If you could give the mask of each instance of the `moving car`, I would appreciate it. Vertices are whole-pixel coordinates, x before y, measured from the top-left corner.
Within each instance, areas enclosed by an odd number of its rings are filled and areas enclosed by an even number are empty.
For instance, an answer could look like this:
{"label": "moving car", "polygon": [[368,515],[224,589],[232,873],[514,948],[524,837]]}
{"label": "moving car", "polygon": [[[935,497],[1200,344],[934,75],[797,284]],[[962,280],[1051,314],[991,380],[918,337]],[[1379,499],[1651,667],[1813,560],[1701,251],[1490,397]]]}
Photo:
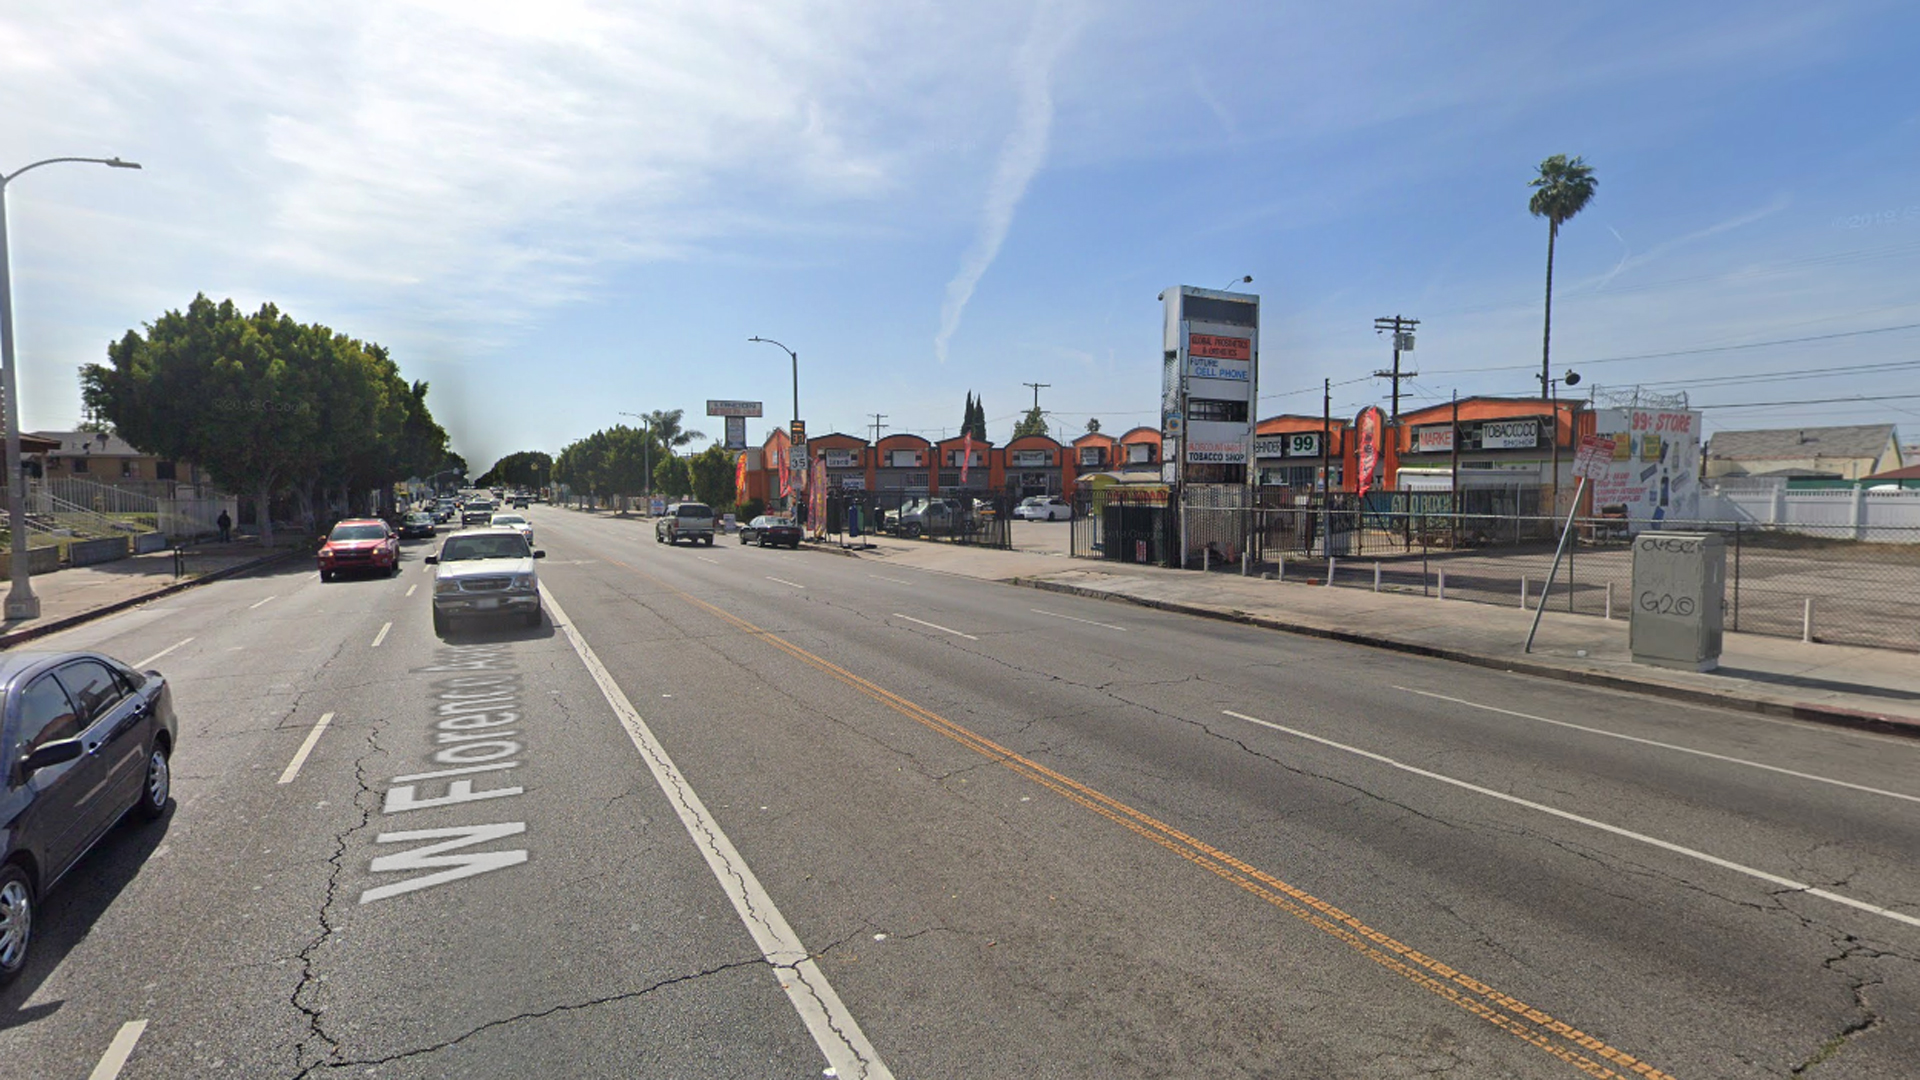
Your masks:
{"label": "moving car", "polygon": [[149,821],[163,815],[170,795],[169,757],[177,741],[177,724],[168,683],[158,672],[141,673],[97,652],[21,652],[0,655],[0,750],[9,766],[0,777],[0,972],[0,986],[18,978],[29,959],[35,914],[40,901],[123,816]]}
{"label": "moving car", "polygon": [[374,572],[389,575],[399,573],[399,543],[394,531],[382,519],[344,519],[334,526],[317,554],[320,577],[323,582],[332,582],[338,574],[352,572]]}
{"label": "moving car", "polygon": [[463,526],[487,524],[497,508],[496,504],[489,500],[477,498],[466,503],[461,510],[460,521]]}
{"label": "moving car", "polygon": [[489,520],[489,527],[498,528],[511,528],[521,533],[530,547],[534,539],[532,526],[522,515],[510,513],[494,513]]}
{"label": "moving car", "polygon": [[758,546],[783,545],[797,549],[802,539],[802,531],[792,518],[776,515],[760,515],[739,529],[739,540],[742,545],[753,543]]}
{"label": "moving car", "polygon": [[685,539],[691,542],[702,542],[711,547],[714,541],[715,517],[711,508],[704,503],[692,502],[682,502],[668,506],[664,514],[656,520],[656,542],[676,544]]}
{"label": "moving car", "polygon": [[531,549],[526,540],[514,529],[490,529],[456,532],[444,541],[438,554],[426,556],[425,562],[436,566],[431,602],[434,632],[445,636],[453,619],[503,616],[514,618],[531,627],[540,625],[541,617],[537,575],[533,561],[545,557],[545,551]]}
{"label": "moving car", "polygon": [[1014,509],[1013,514],[1014,519],[1051,521],[1058,520],[1070,520],[1072,516],[1072,506],[1061,496],[1034,496],[1023,499]]}
{"label": "moving car", "polygon": [[423,511],[415,511],[406,515],[398,531],[400,539],[433,538],[436,534],[435,521],[432,515]]}

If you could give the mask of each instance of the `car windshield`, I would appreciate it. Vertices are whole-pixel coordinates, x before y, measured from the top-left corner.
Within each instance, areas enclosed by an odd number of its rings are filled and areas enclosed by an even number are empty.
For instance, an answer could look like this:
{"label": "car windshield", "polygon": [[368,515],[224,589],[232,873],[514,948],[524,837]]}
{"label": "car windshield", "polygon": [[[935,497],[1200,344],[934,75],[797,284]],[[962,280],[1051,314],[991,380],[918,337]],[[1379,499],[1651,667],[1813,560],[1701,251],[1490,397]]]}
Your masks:
{"label": "car windshield", "polygon": [[383,526],[368,524],[336,526],[329,534],[329,541],[354,541],[383,539],[386,535],[386,530]]}
{"label": "car windshield", "polygon": [[761,527],[775,527],[790,526],[794,524],[791,518],[782,516],[769,516],[761,519]]}
{"label": "car windshield", "polygon": [[517,515],[503,514],[496,514],[491,518],[491,523],[495,525],[521,525],[527,523],[525,518]]}
{"label": "car windshield", "polygon": [[709,517],[713,515],[710,508],[703,504],[682,504],[677,509],[677,516],[684,517]]}
{"label": "car windshield", "polygon": [[417,512],[408,515],[407,520],[411,523],[420,523],[430,521],[428,514]]}
{"label": "car windshield", "polygon": [[525,540],[516,532],[503,532],[497,534],[456,536],[448,539],[442,548],[440,558],[442,562],[497,559],[524,559],[529,553]]}

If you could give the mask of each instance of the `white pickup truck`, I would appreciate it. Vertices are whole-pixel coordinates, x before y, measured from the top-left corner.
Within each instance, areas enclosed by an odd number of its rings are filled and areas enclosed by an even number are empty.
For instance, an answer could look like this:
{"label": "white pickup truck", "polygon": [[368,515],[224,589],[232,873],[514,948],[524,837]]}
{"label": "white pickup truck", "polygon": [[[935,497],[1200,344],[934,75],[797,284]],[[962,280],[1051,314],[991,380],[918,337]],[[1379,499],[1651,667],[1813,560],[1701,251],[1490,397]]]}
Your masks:
{"label": "white pickup truck", "polygon": [[683,502],[669,505],[664,514],[655,522],[656,543],[676,544],[684,539],[694,543],[704,542],[708,547],[714,543],[715,517],[711,507],[698,502]]}

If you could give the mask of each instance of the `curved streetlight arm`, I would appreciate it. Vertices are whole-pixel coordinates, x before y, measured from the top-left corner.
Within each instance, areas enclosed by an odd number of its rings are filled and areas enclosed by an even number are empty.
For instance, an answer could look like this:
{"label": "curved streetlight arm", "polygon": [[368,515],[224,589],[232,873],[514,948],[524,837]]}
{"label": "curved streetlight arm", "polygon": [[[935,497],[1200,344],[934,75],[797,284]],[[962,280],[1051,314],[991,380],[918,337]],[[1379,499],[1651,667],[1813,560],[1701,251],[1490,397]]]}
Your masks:
{"label": "curved streetlight arm", "polygon": [[46,165],[60,163],[87,163],[104,165],[115,168],[142,169],[139,163],[123,161],[119,158],[57,157],[34,162],[20,168],[9,174],[0,174],[0,185],[4,185],[28,171]]}
{"label": "curved streetlight arm", "polygon": [[747,339],[751,342],[761,342],[775,345],[785,351],[789,353],[792,364],[793,376],[793,408],[792,419],[797,422],[800,418],[798,402],[797,352],[777,341],[758,336],[754,336]]}

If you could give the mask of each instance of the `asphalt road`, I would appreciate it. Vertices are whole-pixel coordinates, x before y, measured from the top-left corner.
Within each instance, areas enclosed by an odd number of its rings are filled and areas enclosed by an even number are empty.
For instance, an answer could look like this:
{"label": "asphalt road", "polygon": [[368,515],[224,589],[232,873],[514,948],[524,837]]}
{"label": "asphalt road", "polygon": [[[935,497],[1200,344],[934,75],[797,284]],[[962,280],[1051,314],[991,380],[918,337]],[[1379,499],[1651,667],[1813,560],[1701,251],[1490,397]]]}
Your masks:
{"label": "asphalt road", "polygon": [[118,829],[42,906],[35,962],[0,999],[0,1076],[84,1077],[128,1047],[120,1077],[283,1076],[1085,1077],[1722,1076],[1911,1077],[1920,1058],[1920,743],[1719,712],[820,553],[655,545],[650,523],[535,508],[549,622],[433,636],[418,543],[399,577],[323,585],[304,567],[213,584],[54,638],[161,669],[173,680],[182,723],[172,812],[157,825]]}

